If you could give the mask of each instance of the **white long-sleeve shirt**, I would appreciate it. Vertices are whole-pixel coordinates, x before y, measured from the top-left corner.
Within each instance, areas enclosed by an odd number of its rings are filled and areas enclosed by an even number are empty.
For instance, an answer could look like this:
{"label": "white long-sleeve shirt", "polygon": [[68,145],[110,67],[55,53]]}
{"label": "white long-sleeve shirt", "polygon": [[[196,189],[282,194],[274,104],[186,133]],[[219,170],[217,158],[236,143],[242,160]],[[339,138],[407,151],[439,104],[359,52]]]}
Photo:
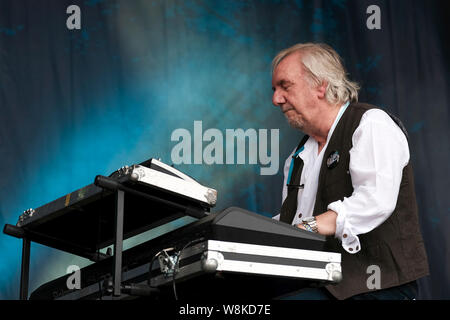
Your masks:
{"label": "white long-sleeve shirt", "polygon": [[[408,164],[410,155],[407,140],[404,134],[387,113],[379,109],[370,109],[364,113],[359,124],[352,137],[353,146],[350,150],[350,158],[349,169],[354,190],[351,196],[328,204],[327,209],[335,211],[337,216],[335,237],[341,241],[344,249],[350,253],[355,253],[362,249],[358,235],[366,233],[377,227],[390,217],[395,208],[400,186],[403,168]],[[318,143],[311,136],[305,144],[304,148],[298,155],[304,162],[300,183],[305,185],[303,189],[299,189],[297,203],[297,212],[291,224],[297,225],[305,218],[313,215],[318,183],[318,178],[324,154],[335,127],[349,103],[341,107],[341,109],[332,126],[328,135],[326,144],[318,155]],[[284,168],[284,181],[282,195],[283,202],[287,195],[287,182],[294,150],[286,160]],[[279,214],[273,218],[279,220]]]}

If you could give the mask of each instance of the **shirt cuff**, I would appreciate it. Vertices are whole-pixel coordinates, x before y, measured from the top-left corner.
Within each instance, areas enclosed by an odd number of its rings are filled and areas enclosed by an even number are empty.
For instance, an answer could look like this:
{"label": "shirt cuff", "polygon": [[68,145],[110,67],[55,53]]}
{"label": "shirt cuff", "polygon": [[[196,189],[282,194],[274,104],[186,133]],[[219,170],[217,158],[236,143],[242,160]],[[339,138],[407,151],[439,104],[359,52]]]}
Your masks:
{"label": "shirt cuff", "polygon": [[280,214],[278,214],[274,216],[271,218],[278,221],[280,220]]}
{"label": "shirt cuff", "polygon": [[353,254],[359,252],[361,248],[360,242],[358,236],[353,233],[351,229],[351,225],[346,217],[346,211],[343,205],[342,201],[338,200],[328,205],[327,209],[333,211],[337,213],[335,237],[341,241],[343,247],[348,253]]}

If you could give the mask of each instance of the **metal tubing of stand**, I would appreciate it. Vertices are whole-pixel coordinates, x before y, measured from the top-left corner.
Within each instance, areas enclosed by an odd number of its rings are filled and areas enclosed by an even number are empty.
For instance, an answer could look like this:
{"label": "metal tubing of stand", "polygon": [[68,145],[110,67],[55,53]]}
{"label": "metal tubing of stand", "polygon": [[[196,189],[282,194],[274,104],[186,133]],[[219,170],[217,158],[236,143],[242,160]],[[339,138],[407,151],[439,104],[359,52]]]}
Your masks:
{"label": "metal tubing of stand", "polygon": [[117,190],[116,195],[115,234],[114,254],[113,277],[113,296],[121,296],[121,287],[122,265],[123,236],[124,207],[124,191],[120,190]]}
{"label": "metal tubing of stand", "polygon": [[153,201],[158,202],[176,209],[183,211],[188,215],[197,218],[202,218],[206,216],[205,210],[201,208],[198,208],[190,206],[182,205],[178,203],[164,199],[160,198],[156,196],[139,191],[133,189],[125,186],[115,180],[111,178],[98,175],[95,179],[94,184],[99,187],[110,190],[121,190],[127,193]]}
{"label": "metal tubing of stand", "polygon": [[27,300],[28,298],[29,275],[30,252],[30,240],[26,238],[23,238],[22,255],[21,275],[20,286],[20,300]]}

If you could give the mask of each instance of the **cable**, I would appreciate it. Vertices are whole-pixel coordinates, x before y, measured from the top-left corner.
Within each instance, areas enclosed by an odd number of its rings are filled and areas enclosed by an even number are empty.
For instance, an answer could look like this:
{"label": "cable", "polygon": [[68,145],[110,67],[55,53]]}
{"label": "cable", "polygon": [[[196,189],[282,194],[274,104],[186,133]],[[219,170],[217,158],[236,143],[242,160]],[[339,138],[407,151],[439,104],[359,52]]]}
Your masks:
{"label": "cable", "polygon": [[187,247],[191,245],[205,240],[206,239],[202,237],[197,239],[189,241],[179,252],[178,251],[176,262],[174,268],[172,279],[172,283],[174,294],[175,300],[178,301],[177,291],[176,290],[176,284],[175,279],[177,271],[181,257],[182,253]]}
{"label": "cable", "polygon": [[156,253],[152,258],[149,265],[148,277],[147,282],[150,287],[151,287],[151,281],[152,267],[155,260],[158,256],[166,250],[169,250],[167,249],[163,249]]}

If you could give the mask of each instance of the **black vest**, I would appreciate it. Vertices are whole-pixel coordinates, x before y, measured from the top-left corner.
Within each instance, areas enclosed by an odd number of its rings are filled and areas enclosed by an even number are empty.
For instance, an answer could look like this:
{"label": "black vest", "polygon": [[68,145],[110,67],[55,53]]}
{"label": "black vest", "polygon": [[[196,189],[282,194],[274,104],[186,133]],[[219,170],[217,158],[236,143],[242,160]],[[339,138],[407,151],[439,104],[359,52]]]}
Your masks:
{"label": "black vest", "polygon": [[[326,250],[341,253],[343,278],[339,284],[325,287],[337,298],[344,299],[360,293],[371,291],[366,284],[372,273],[367,270],[370,265],[377,265],[381,271],[381,289],[399,285],[412,281],[429,274],[429,270],[426,253],[419,225],[412,167],[410,162],[403,170],[399,193],[394,211],[385,222],[373,230],[365,234],[358,235],[362,249],[357,254],[351,254],[344,250],[340,241],[333,236],[327,237]],[[328,204],[346,197],[350,197],[353,191],[349,167],[350,156],[349,152],[352,147],[352,135],[359,125],[362,115],[368,110],[376,107],[371,105],[359,103],[352,103],[347,108],[338,123],[331,137],[325,152],[319,175],[319,181],[313,215],[317,215],[326,212]],[[291,223],[298,205],[291,195],[290,200],[286,198],[281,211],[280,221]],[[337,150],[340,156],[338,164],[335,168],[329,169],[326,162],[331,153]],[[292,177],[299,181],[301,175],[302,163],[297,162],[294,168]],[[401,123],[393,116],[394,121],[401,127]],[[303,139],[299,148],[305,143],[307,139]]]}

